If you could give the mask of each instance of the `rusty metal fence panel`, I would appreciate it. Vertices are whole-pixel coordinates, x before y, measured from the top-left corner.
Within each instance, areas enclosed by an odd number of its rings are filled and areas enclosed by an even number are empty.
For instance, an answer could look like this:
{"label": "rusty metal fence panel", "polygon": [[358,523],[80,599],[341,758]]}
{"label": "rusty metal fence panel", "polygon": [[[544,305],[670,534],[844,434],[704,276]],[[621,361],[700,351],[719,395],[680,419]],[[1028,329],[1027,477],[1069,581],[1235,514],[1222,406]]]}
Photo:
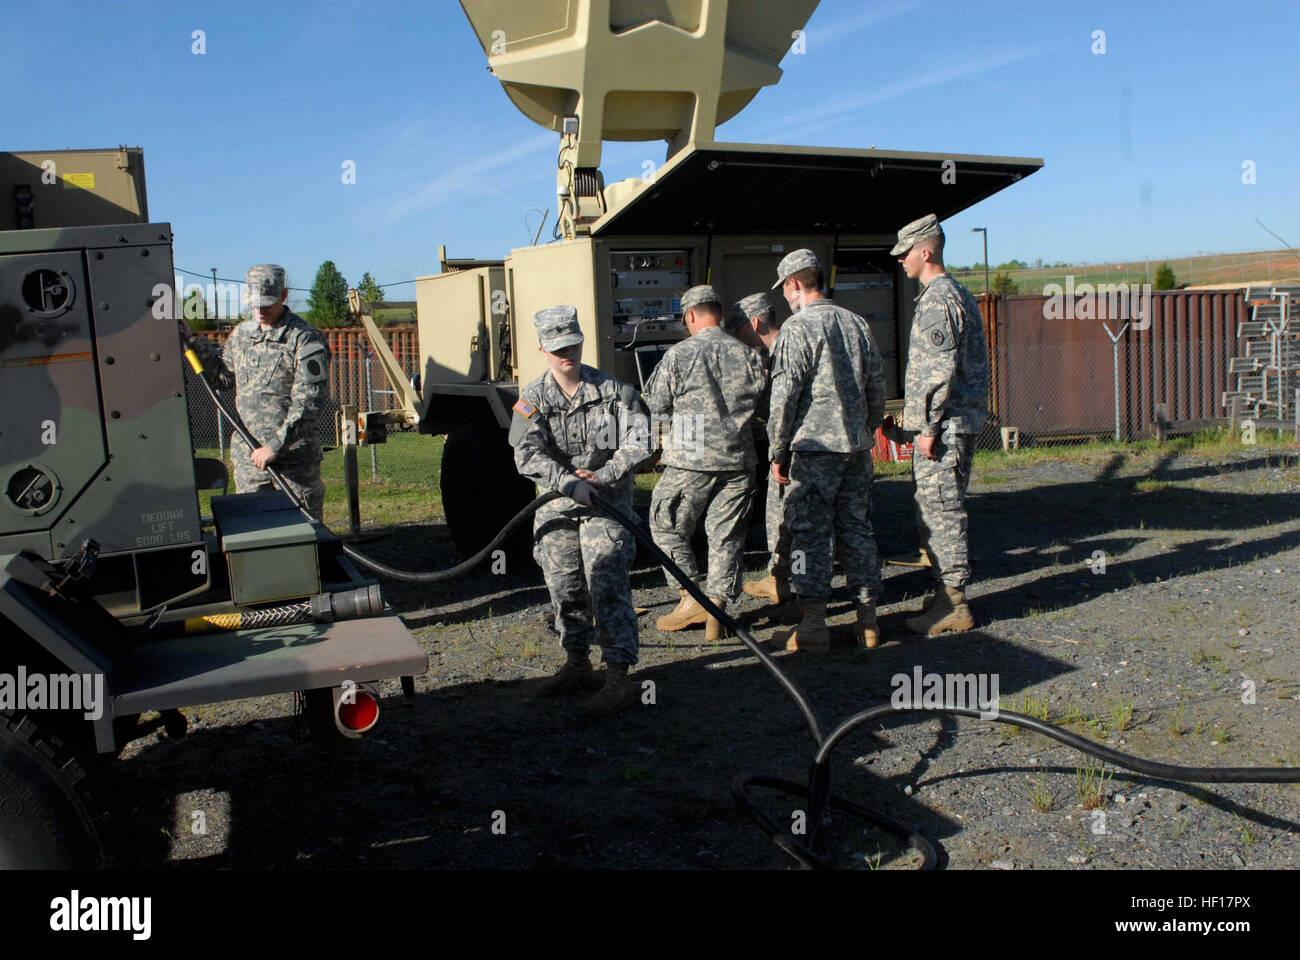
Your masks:
{"label": "rusty metal fence panel", "polygon": [[1194,429],[1227,422],[1220,398],[1228,383],[1228,361],[1237,351],[1237,323],[1249,319],[1249,309],[1240,290],[1148,292],[1044,296],[979,297],[990,353],[990,417],[981,444],[999,447],[1001,427],[1017,427],[1023,442],[1050,440],[1065,441],[1114,436],[1126,441],[1153,435],[1160,415],[1167,430]]}

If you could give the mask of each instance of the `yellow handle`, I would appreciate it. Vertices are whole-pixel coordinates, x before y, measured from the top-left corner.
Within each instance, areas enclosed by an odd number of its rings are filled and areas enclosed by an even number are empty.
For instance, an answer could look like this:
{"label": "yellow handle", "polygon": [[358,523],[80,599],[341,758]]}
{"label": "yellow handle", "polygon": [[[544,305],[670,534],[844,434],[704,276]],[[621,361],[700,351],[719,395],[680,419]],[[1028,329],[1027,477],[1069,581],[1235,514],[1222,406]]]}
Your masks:
{"label": "yellow handle", "polygon": [[193,348],[186,348],[184,355],[196,375],[203,375],[203,366],[196,352]]}

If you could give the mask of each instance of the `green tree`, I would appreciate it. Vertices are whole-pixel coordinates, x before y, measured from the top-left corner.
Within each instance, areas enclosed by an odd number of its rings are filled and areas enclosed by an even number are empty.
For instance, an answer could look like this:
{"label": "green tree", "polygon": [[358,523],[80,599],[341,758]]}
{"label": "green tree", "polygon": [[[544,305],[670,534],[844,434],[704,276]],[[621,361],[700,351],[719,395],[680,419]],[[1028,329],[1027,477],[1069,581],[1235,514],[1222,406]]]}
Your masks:
{"label": "green tree", "polygon": [[327,260],[319,267],[308,298],[310,321],[315,327],[333,327],[346,326],[350,322],[347,299],[348,284],[332,261]]}
{"label": "green tree", "polygon": [[367,270],[363,275],[356,288],[363,303],[370,302],[375,303],[384,301],[384,291],[376,282]]}
{"label": "green tree", "polygon": [[216,320],[210,317],[207,308],[206,302],[201,291],[196,288],[192,288],[185,298],[182,305],[182,315],[192,329],[198,331],[215,329],[217,325]]}
{"label": "green tree", "polygon": [[1157,270],[1154,280],[1153,288],[1156,290],[1171,290],[1176,288],[1177,283],[1174,271],[1166,261]]}
{"label": "green tree", "polygon": [[1003,271],[995,274],[992,281],[993,292],[1004,295],[1009,294],[1015,294],[1019,292],[1019,286],[1013,279],[1009,273]]}

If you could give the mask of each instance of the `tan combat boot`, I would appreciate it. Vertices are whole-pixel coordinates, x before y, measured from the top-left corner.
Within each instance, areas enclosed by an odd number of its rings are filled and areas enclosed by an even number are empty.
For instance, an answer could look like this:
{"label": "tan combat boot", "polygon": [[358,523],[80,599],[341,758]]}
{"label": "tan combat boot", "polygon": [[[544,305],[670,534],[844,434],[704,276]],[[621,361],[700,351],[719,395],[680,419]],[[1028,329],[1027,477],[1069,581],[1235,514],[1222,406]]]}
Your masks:
{"label": "tan combat boot", "polygon": [[879,645],[880,639],[876,616],[876,608],[874,603],[857,603],[857,621],[854,632],[855,638],[858,644],[866,649],[876,649]]}
{"label": "tan combat boot", "polygon": [[586,716],[611,716],[634,704],[638,697],[638,686],[628,675],[628,664],[607,664],[604,683],[598,692],[582,706],[580,713]]}
{"label": "tan combat boot", "polygon": [[773,603],[785,603],[794,597],[789,581],[776,578],[773,574],[770,573],[762,579],[748,581],[743,584],[743,589],[748,595],[767,600]]}
{"label": "tan combat boot", "polygon": [[566,663],[553,675],[542,682],[538,690],[539,696],[556,696],[576,690],[592,692],[601,688],[602,682],[592,667],[587,652],[569,651]]}
{"label": "tan combat boot", "polygon": [[[708,642],[715,642],[721,639],[721,621],[706,612],[705,631],[705,640]],[[710,597],[710,601],[720,609],[725,610],[724,602],[716,598]]]}
{"label": "tan combat boot", "polygon": [[684,589],[680,589],[681,599],[678,605],[669,613],[657,619],[656,626],[660,631],[669,632],[679,631],[693,625],[706,623],[707,614],[704,608]]}
{"label": "tan combat boot", "polygon": [[802,617],[797,626],[792,630],[776,630],[772,636],[772,643],[790,652],[801,651],[819,653],[828,653],[830,648],[830,633],[825,619],[826,601],[800,601]]}
{"label": "tan combat boot", "polygon": [[930,636],[952,631],[965,631],[974,628],[974,620],[962,589],[944,585],[935,596],[934,603],[919,615],[905,621],[906,629],[914,633]]}

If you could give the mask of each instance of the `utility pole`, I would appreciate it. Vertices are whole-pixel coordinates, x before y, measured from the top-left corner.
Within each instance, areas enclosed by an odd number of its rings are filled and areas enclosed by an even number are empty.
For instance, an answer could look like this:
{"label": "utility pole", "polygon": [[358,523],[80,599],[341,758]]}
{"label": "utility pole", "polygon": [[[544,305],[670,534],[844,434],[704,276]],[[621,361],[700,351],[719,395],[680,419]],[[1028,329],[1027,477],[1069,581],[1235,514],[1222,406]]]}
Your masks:
{"label": "utility pole", "polygon": [[[224,430],[223,418],[219,407],[217,407],[217,433],[219,457],[224,461],[225,457]],[[217,268],[212,266],[211,271],[213,279],[214,303],[214,318],[217,322],[217,329],[220,329],[219,318],[219,298],[217,288]]]}
{"label": "utility pole", "polygon": [[985,294],[992,294],[989,279],[989,268],[987,242],[987,227],[971,228],[971,232],[983,232],[984,261],[985,283]]}

